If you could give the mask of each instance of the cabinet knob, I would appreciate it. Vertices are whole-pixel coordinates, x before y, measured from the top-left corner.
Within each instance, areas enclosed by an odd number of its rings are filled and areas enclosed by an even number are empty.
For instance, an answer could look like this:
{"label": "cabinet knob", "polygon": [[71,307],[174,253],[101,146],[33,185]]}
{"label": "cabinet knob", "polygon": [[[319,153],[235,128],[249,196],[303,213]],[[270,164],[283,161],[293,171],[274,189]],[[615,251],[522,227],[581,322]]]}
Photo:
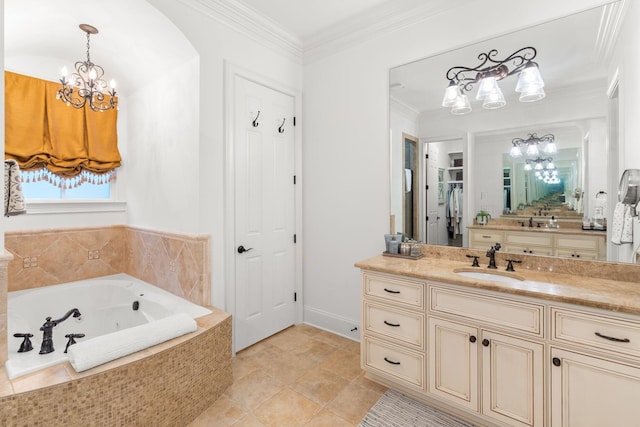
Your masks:
{"label": "cabinet knob", "polygon": [[469,340],[471,343],[475,343],[477,339],[476,338],[475,336],[471,335],[469,339]]}
{"label": "cabinet knob", "polygon": [[552,360],[553,365],[557,367],[561,366],[561,360],[559,358],[555,357]]}
{"label": "cabinet knob", "polygon": [[483,339],[482,344],[483,346],[488,347],[490,345],[490,341],[487,339]]}

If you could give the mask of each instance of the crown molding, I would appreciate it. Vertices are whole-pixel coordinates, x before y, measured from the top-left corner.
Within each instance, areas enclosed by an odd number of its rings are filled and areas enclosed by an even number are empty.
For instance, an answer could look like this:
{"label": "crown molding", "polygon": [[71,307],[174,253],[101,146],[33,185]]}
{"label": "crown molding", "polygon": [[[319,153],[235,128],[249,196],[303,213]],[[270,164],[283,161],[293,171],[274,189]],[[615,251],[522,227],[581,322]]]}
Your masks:
{"label": "crown molding", "polygon": [[302,63],[303,52],[302,43],[299,38],[282,28],[279,24],[238,1],[232,0],[178,0],[183,4],[225,25],[235,31],[273,50],[282,54],[297,63]]}
{"label": "crown molding", "polygon": [[616,2],[605,5],[596,40],[595,51],[598,58],[605,63],[609,61],[613,53],[613,49],[619,33],[629,2],[625,0],[621,0]]}
{"label": "crown molding", "polygon": [[352,18],[343,21],[315,35],[303,40],[303,62],[307,64],[358,44],[423,21],[446,11],[463,6],[472,0],[461,0],[454,2],[447,0],[434,0],[427,2],[423,0],[401,0],[392,2],[385,2]]}
{"label": "crown molding", "polygon": [[417,122],[420,112],[411,106],[407,104],[392,96],[389,97],[390,110],[392,113],[396,113],[409,120],[415,122]]}

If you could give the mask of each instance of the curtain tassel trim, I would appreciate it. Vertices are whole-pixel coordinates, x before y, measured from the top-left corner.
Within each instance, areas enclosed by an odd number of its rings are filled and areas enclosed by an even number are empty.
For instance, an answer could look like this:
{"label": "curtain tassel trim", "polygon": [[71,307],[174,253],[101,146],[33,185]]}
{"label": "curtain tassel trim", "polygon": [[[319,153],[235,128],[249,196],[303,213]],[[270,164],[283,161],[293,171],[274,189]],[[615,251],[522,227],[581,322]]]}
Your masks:
{"label": "curtain tassel trim", "polygon": [[70,189],[78,187],[84,183],[88,183],[96,185],[102,185],[115,181],[117,174],[115,169],[104,173],[99,174],[84,170],[79,174],[73,177],[61,177],[44,168],[36,170],[22,171],[22,181],[26,183],[44,181],[48,182],[58,188],[65,189]]}

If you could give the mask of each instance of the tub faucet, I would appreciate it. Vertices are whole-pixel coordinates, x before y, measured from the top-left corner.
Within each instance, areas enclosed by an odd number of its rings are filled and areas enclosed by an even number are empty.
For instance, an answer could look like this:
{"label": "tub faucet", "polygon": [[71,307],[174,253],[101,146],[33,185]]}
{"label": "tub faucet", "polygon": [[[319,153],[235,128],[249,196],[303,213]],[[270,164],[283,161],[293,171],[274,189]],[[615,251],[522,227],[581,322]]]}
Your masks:
{"label": "tub faucet", "polygon": [[533,226],[533,219],[531,216],[528,221],[528,227],[532,228]]}
{"label": "tub faucet", "polygon": [[495,252],[499,250],[501,247],[500,243],[496,243],[495,246],[493,246],[487,251],[486,256],[490,258],[490,262],[489,263],[488,268],[493,269],[497,269],[496,263],[495,260]]}
{"label": "tub faucet", "polygon": [[48,316],[45,320],[45,323],[41,326],[40,330],[43,331],[43,339],[39,353],[40,354],[46,354],[50,353],[54,351],[53,342],[53,328],[65,320],[72,315],[75,319],[81,316],[80,312],[77,308],[73,308],[66,313],[62,318],[56,320],[52,320],[52,318]]}

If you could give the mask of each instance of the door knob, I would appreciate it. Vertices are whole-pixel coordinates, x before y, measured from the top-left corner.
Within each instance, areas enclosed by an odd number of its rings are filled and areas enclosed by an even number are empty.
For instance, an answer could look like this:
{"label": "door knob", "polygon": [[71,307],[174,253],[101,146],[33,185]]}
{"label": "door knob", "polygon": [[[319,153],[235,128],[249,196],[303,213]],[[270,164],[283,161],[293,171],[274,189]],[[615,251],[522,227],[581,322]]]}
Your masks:
{"label": "door knob", "polygon": [[247,252],[253,249],[254,248],[246,248],[245,250],[244,246],[240,245],[237,249],[237,252],[240,254]]}

